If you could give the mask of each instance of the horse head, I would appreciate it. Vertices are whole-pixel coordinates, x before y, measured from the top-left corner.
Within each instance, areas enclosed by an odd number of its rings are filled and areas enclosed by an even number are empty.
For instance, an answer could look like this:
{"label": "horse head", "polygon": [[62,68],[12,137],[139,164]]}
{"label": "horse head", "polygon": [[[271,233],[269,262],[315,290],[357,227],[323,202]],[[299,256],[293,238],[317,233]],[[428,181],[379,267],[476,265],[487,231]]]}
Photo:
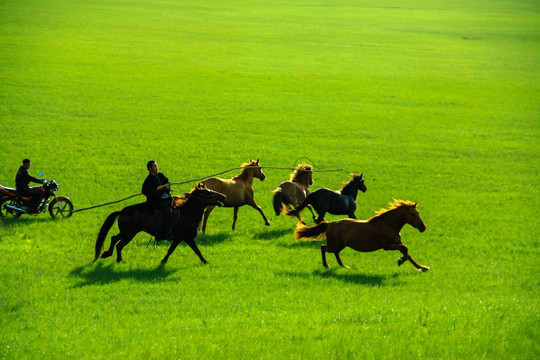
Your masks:
{"label": "horse head", "polygon": [[412,204],[408,204],[408,205],[404,207],[406,209],[405,214],[405,222],[417,229],[421,232],[424,232],[426,229],[426,225],[421,218],[419,212],[417,208],[418,203],[414,203]]}
{"label": "horse head", "polygon": [[253,176],[261,180],[262,182],[266,177],[266,176],[262,170],[262,166],[259,163],[259,158],[255,161],[250,159],[249,163],[245,166],[249,169],[248,170],[252,172]]}
{"label": "horse head", "polygon": [[353,173],[354,174],[350,174],[353,182],[357,185],[358,189],[362,191],[362,192],[366,192],[367,191],[367,187],[365,186],[363,174],[362,172],[360,175]]}
{"label": "horse head", "polygon": [[189,194],[189,197],[194,198],[202,202],[203,206],[224,206],[226,200],[226,196],[216,191],[208,189],[203,183],[199,183]]}

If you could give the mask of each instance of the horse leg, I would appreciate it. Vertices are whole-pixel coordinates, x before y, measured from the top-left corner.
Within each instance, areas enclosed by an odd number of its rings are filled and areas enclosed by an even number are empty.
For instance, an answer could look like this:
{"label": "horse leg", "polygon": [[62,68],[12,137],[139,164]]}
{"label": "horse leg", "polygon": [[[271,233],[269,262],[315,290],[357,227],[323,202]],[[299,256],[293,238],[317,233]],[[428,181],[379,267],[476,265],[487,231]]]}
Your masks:
{"label": "horse leg", "polygon": [[262,216],[265,222],[265,225],[269,226],[270,224],[267,219],[261,207],[259,206],[253,201],[252,203],[249,203],[250,206],[259,211],[259,212]]}
{"label": "horse leg", "polygon": [[206,229],[207,220],[211,212],[214,208],[216,206],[208,206],[205,211],[204,214],[203,224],[202,228],[202,232],[205,233]]}
{"label": "horse leg", "polygon": [[343,264],[343,263],[339,255],[340,251],[336,251],[334,254],[338,263],[341,267],[347,268],[351,268],[348,266]]}
{"label": "horse leg", "polygon": [[118,234],[111,237],[111,243],[109,249],[102,254],[101,257],[102,258],[107,258],[113,255],[114,247],[121,239],[122,238],[121,233]]}
{"label": "horse leg", "polygon": [[182,239],[178,237],[175,237],[175,238],[170,246],[166,255],[161,261],[162,263],[166,263],[169,257],[175,250],[182,240]]}
{"label": "horse leg", "polygon": [[406,245],[400,244],[387,248],[383,248],[386,250],[398,250],[403,254],[402,258],[398,259],[398,266],[402,265],[405,261],[409,260],[419,271],[425,271],[429,270],[429,267],[418,264],[408,253],[408,249]]}
{"label": "horse leg", "polygon": [[318,218],[314,219],[317,224],[318,224],[325,220],[324,217],[324,216],[326,213],[326,211],[322,211],[321,214],[320,212]]}
{"label": "horse leg", "polygon": [[424,272],[429,270],[430,268],[426,266],[418,264],[409,254],[408,256],[408,260],[420,271],[424,271]]}
{"label": "horse leg", "polygon": [[188,245],[198,256],[201,261],[205,264],[207,264],[208,263],[203,256],[200,251],[195,241],[195,238],[190,238],[189,240],[187,239],[185,240]]}
{"label": "horse leg", "polygon": [[315,222],[316,217],[313,209],[311,205],[308,204],[307,207],[310,211],[312,213],[312,217]]}
{"label": "horse leg", "polygon": [[135,235],[136,234],[130,234],[126,236],[123,236],[120,242],[116,245],[117,257],[117,262],[122,262],[122,258],[121,253],[123,248],[132,240]]}
{"label": "horse leg", "polygon": [[321,244],[321,248],[322,258],[323,267],[328,268],[330,268],[329,267],[326,260],[327,245],[325,244]]}
{"label": "horse leg", "polygon": [[234,207],[233,214],[233,221],[232,228],[233,232],[235,230],[235,226],[238,216],[239,207]]}

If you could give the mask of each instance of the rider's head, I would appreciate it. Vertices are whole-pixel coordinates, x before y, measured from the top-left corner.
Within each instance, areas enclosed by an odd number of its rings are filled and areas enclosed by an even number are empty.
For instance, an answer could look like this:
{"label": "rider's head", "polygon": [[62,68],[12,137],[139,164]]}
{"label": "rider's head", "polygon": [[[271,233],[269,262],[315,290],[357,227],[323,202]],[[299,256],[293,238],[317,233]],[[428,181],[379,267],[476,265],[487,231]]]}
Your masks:
{"label": "rider's head", "polygon": [[158,166],[156,162],[157,161],[152,160],[147,163],[147,168],[149,172],[155,175],[158,171]]}
{"label": "rider's head", "polygon": [[30,168],[31,161],[28,159],[24,159],[22,163],[23,163],[23,165],[26,169]]}

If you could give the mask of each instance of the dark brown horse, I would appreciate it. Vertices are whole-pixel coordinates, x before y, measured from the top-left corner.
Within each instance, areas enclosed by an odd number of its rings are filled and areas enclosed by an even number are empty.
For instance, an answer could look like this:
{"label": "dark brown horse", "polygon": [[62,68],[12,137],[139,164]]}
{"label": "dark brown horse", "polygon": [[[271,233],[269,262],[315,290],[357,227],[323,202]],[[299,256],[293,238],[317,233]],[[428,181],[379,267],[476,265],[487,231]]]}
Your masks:
{"label": "dark brown horse", "polygon": [[[138,233],[143,231],[155,236],[156,231],[160,228],[161,217],[156,215],[153,210],[145,203],[125,207],[123,210],[114,212],[108,216],[101,228],[95,244],[95,262],[99,257],[104,258],[110,257],[113,253],[116,244],[117,253],[117,263],[122,261],[121,251],[133,238]],[[222,205],[226,200],[224,195],[206,188],[202,183],[184,196],[175,198],[176,210],[173,214],[172,228],[174,239],[161,263],[165,263],[181,241],[185,241],[198,256],[203,263],[207,263],[195,242],[195,238],[198,233],[204,209],[208,206]],[[107,251],[101,254],[102,248],[108,232],[114,223],[117,217],[120,233],[111,237],[111,244]]]}
{"label": "dark brown horse", "polygon": [[[291,205],[295,207],[300,205],[310,193],[309,186],[313,184],[312,173],[313,175],[312,166],[307,164],[299,164],[290,176],[290,181],[286,181],[279,184],[277,189],[273,190],[273,203],[276,216],[283,212],[291,211]],[[314,219],[315,215],[311,206],[307,204],[307,207],[311,212]],[[304,223],[299,213],[295,213],[296,216],[300,222]]]}
{"label": "dark brown horse", "polygon": [[318,217],[313,216],[314,222],[319,223],[324,220],[324,217],[327,212],[336,215],[347,215],[351,218],[356,219],[355,213],[356,207],[356,198],[359,190],[365,192],[367,189],[364,183],[363,173],[359,175],[351,172],[350,177],[350,181],[344,184],[340,191],[336,191],[324,188],[318,189],[308,195],[302,203],[297,206],[294,210],[287,211],[286,214],[290,216],[297,216],[307,205],[312,205],[315,210],[318,214]]}
{"label": "dark brown horse", "polygon": [[345,267],[340,258],[339,252],[347,246],[361,252],[369,252],[381,249],[388,250],[399,250],[404,256],[398,260],[398,266],[408,260],[420,271],[428,271],[429,267],[420,265],[409,255],[407,246],[402,245],[400,231],[405,224],[409,224],[422,232],[427,228],[422,220],[417,209],[417,203],[399,200],[395,200],[390,204],[390,208],[379,211],[377,215],[368,220],[344,219],[332,222],[323,221],[317,225],[309,227],[298,224],[295,234],[296,240],[312,238],[316,241],[321,241],[326,234],[327,244],[321,244],[323,266],[328,268],[326,260],[326,252],[334,253],[339,265]]}
{"label": "dark brown horse", "polygon": [[[214,177],[207,179],[202,183],[208,188],[226,195],[225,207],[234,207],[232,230],[234,230],[238,215],[239,206],[248,205],[259,211],[263,218],[266,225],[270,225],[262,209],[254,200],[253,178],[257,178],[263,181],[266,177],[258,161],[251,160],[241,165],[243,169],[242,173],[230,179],[223,179]],[[203,234],[206,230],[206,226],[207,220],[214,207],[209,205],[204,213],[204,217],[202,229]]]}

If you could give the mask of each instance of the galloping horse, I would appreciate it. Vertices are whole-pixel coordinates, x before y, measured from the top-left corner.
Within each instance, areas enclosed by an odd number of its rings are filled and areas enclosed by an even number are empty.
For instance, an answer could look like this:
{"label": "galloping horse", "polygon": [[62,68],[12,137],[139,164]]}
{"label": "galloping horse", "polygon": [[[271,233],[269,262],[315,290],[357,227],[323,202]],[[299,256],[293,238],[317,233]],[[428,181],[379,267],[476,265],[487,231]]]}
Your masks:
{"label": "galloping horse", "polygon": [[404,256],[398,260],[398,266],[408,260],[420,271],[428,271],[429,267],[420,265],[409,255],[407,246],[402,245],[400,231],[405,224],[409,224],[423,233],[427,227],[422,220],[417,209],[417,203],[399,200],[395,200],[390,204],[390,208],[378,211],[375,216],[367,220],[344,219],[332,222],[325,221],[310,227],[304,226],[299,223],[295,232],[296,240],[312,238],[316,241],[321,241],[326,234],[327,244],[321,245],[323,267],[329,268],[326,261],[326,252],[334,253],[339,266],[349,268],[341,262],[339,252],[347,246],[361,252],[371,252],[379,249],[390,250],[399,250]]}
{"label": "galloping horse", "polygon": [[[104,258],[110,257],[113,253],[115,244],[117,252],[117,263],[122,261],[121,251],[133,238],[138,233],[143,231],[155,236],[157,228],[156,224],[161,220],[145,202],[127,207],[119,211],[114,212],[108,216],[101,228],[96,241],[95,250],[95,262],[99,257]],[[174,239],[161,263],[165,263],[181,241],[185,241],[198,256],[203,263],[207,263],[197,246],[195,242],[205,207],[217,205],[222,206],[226,199],[224,195],[208,189],[201,183],[191,191],[180,198],[175,196],[175,203],[177,211],[173,216],[172,227]],[[117,217],[120,233],[112,237],[109,249],[101,255],[102,248],[108,232],[114,223]]]}
{"label": "galloping horse", "polygon": [[356,207],[356,198],[359,189],[364,193],[367,189],[364,183],[363,173],[359,175],[354,173],[350,174],[351,180],[343,185],[340,191],[336,191],[324,188],[316,190],[308,195],[302,203],[293,210],[286,211],[286,214],[290,216],[297,216],[307,206],[311,204],[319,216],[316,219],[313,215],[314,222],[319,223],[324,220],[324,217],[327,212],[336,215],[347,215],[351,218],[356,219],[355,213]]}
{"label": "galloping horse", "polygon": [[[261,207],[255,203],[254,199],[253,178],[255,177],[263,181],[266,177],[259,164],[259,160],[255,161],[250,159],[249,162],[240,165],[243,169],[242,173],[230,179],[223,179],[212,177],[203,181],[203,184],[208,188],[226,195],[226,201],[223,207],[234,207],[232,230],[234,230],[238,215],[239,206],[248,205],[259,211],[265,221],[265,225],[270,225]],[[207,220],[215,206],[209,206],[204,213],[202,232],[205,233]]]}
{"label": "galloping horse", "polygon": [[[299,164],[290,176],[290,181],[286,181],[279,184],[277,189],[273,191],[273,203],[275,212],[277,217],[282,211],[290,211],[291,209],[290,205],[298,207],[310,192],[308,186],[313,184],[312,173],[313,175],[312,166],[307,164]],[[311,206],[307,205],[308,208],[311,212],[314,219],[315,215]],[[298,212],[296,216],[300,222],[304,223]],[[284,204],[286,210],[282,209]]]}

